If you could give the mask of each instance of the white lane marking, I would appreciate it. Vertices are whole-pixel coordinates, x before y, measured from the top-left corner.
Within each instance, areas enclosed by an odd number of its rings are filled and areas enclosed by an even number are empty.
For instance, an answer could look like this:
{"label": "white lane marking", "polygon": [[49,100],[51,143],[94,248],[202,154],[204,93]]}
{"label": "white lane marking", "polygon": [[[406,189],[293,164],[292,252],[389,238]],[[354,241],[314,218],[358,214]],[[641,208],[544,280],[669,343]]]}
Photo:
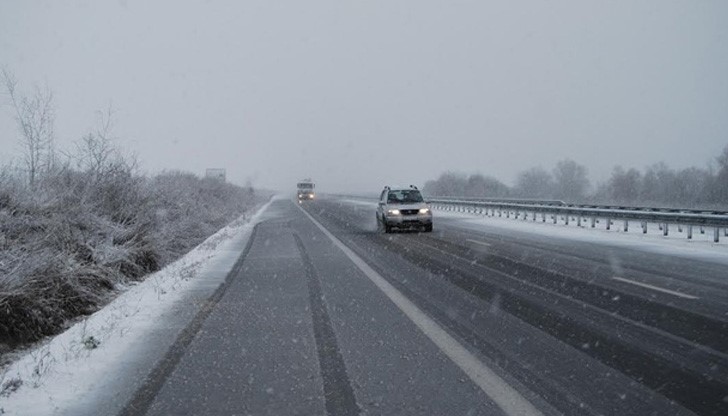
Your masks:
{"label": "white lane marking", "polygon": [[490,247],[491,245],[492,244],[476,240],[470,239],[466,239],[467,242],[469,242],[481,245],[485,247]]}
{"label": "white lane marking", "polygon": [[646,288],[665,293],[684,298],[689,299],[699,299],[698,297],[679,292],[666,289],[648,284],[635,281],[616,276],[613,276],[612,279]]}
{"label": "white lane marking", "polygon": [[386,280],[303,209],[299,208],[381,291],[408,317],[408,318],[486,394],[507,414],[514,416],[543,415],[528,400],[476,357]]}

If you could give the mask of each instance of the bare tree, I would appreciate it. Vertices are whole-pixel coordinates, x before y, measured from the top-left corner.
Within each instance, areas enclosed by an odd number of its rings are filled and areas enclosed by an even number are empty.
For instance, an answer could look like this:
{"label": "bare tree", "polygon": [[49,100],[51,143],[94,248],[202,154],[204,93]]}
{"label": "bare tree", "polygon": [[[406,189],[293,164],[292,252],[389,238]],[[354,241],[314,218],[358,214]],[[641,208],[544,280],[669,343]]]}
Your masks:
{"label": "bare tree", "polygon": [[714,180],[712,193],[714,202],[723,203],[728,203],[728,144],[717,158],[718,166],[718,170]]}
{"label": "bare tree", "polygon": [[510,190],[507,185],[504,184],[494,177],[488,176],[484,176],[481,174],[473,174],[468,177],[465,187],[465,196],[474,197],[503,197],[508,196]]}
{"label": "bare tree", "polygon": [[636,169],[632,168],[626,170],[620,166],[616,166],[613,170],[611,177],[608,184],[608,191],[612,200],[622,203],[635,204],[639,200],[642,183],[642,174]]}
{"label": "bare tree", "polygon": [[76,144],[77,152],[76,157],[79,168],[91,174],[94,181],[98,181],[103,176],[116,168],[119,164],[123,164],[123,158],[113,142],[114,139],[112,135],[113,125],[113,116],[114,112],[113,108],[110,104],[105,111],[97,111],[97,124],[93,131],[84,136]]}
{"label": "bare tree", "polygon": [[589,181],[587,177],[587,168],[571,160],[567,159],[558,162],[556,166],[553,170],[553,176],[555,183],[555,196],[559,198],[564,198],[573,201],[583,200],[589,187]]}
{"label": "bare tree", "polygon": [[53,166],[54,158],[53,146],[55,110],[53,104],[53,92],[47,87],[41,88],[36,86],[32,95],[24,96],[17,90],[17,80],[6,68],[2,73],[5,88],[8,94],[21,135],[20,142],[23,152],[23,160],[27,170],[29,186],[35,188],[39,175],[50,170]]}
{"label": "bare tree", "polygon": [[463,174],[451,172],[444,172],[437,180],[426,182],[424,189],[425,193],[431,196],[464,196],[467,182],[467,176]]}
{"label": "bare tree", "polygon": [[535,167],[519,173],[516,182],[515,191],[518,196],[529,198],[544,198],[553,196],[554,188],[554,184],[552,176],[548,171],[540,167]]}

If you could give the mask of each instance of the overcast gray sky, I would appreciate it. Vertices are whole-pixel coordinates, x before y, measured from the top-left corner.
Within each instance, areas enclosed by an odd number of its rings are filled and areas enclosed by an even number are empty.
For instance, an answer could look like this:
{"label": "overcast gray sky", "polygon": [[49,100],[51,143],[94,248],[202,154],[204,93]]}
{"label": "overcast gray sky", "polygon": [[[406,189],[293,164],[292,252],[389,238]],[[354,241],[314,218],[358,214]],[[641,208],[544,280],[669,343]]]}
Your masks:
{"label": "overcast gray sky", "polygon": [[[378,191],[385,184],[421,184],[446,170],[491,174],[511,184],[518,171],[537,165],[549,168],[560,159],[571,158],[589,167],[592,181],[605,179],[615,164],[638,168],[661,160],[674,167],[705,166],[728,142],[728,1],[661,0],[587,1],[270,1],[0,1],[0,64],[13,71],[26,90],[36,83],[46,83],[54,90],[57,108],[57,143],[64,148],[92,127],[96,111],[114,103],[118,144],[137,153],[145,170],[184,169],[202,173],[206,167],[224,167],[234,183],[252,179],[256,185],[288,190],[302,177],[312,177],[322,190]],[[17,132],[6,104],[0,112],[0,162],[18,155]]]}

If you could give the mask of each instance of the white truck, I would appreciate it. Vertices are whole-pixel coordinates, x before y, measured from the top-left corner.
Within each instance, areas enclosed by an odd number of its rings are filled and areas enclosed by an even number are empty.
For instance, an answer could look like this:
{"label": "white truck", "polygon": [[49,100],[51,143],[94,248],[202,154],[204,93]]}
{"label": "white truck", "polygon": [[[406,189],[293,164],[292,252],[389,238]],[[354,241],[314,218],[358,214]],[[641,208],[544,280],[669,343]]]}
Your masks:
{"label": "white truck", "polygon": [[315,185],[311,179],[304,179],[297,184],[297,196],[299,203],[308,200],[313,200],[315,197],[315,190],[314,192]]}

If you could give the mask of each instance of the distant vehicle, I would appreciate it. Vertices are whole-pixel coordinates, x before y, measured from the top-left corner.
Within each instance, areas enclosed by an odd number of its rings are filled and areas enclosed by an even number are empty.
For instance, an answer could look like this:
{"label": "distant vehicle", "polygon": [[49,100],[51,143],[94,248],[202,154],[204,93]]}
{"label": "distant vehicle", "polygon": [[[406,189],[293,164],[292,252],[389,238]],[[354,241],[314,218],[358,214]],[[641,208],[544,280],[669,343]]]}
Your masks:
{"label": "distant vehicle", "polygon": [[297,184],[297,196],[299,203],[305,200],[313,200],[315,197],[315,190],[314,192],[315,185],[311,179],[305,179]]}
{"label": "distant vehicle", "polygon": [[386,185],[380,196],[376,215],[378,226],[380,226],[388,233],[395,229],[422,229],[426,232],[431,232],[433,228],[432,212],[424,200],[420,192],[416,186],[411,185],[407,188],[399,188],[393,189]]}

